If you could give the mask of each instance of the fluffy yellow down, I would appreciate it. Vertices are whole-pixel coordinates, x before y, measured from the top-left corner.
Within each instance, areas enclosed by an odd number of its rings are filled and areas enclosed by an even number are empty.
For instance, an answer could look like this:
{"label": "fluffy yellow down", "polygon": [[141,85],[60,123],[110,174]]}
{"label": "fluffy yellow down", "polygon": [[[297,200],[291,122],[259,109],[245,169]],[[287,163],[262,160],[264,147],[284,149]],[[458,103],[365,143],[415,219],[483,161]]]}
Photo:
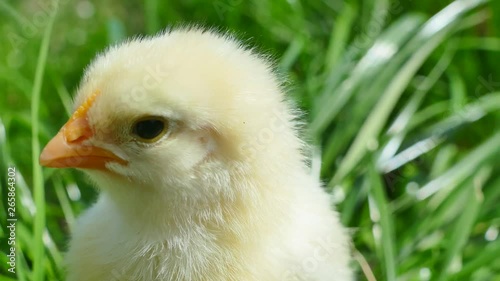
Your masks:
{"label": "fluffy yellow down", "polygon": [[[305,156],[307,148],[298,135],[298,111],[288,102],[281,84],[267,59],[242,45],[230,36],[199,29],[171,30],[153,37],[136,38],[109,49],[97,57],[87,70],[75,100],[76,109],[96,91],[100,93],[89,108],[87,119],[92,129],[91,144],[105,149],[124,159],[126,163],[108,162],[105,169],[84,169],[100,190],[98,201],[78,219],[66,256],[69,281],[167,280],[218,281],[228,280],[255,281],[291,280],[342,281],[351,280],[349,238],[318,179],[310,175]],[[161,116],[168,120],[168,132],[160,139],[152,143],[139,142],[131,134],[131,127],[136,120],[145,116]]]}

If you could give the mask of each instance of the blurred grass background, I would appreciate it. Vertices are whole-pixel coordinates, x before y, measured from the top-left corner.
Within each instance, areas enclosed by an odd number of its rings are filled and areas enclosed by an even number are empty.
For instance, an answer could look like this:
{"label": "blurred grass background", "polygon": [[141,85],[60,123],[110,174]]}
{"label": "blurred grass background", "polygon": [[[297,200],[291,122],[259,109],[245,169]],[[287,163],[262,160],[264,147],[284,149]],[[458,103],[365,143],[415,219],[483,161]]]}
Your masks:
{"label": "blurred grass background", "polygon": [[[321,176],[342,214],[342,222],[353,229],[357,273],[360,280],[500,280],[500,210],[499,206],[500,194],[500,1],[474,0],[449,1],[441,0],[376,0],[254,1],[232,0],[206,1],[197,0],[181,1],[116,1],[60,0],[57,10],[54,1],[0,0],[0,193],[0,280],[64,280],[63,253],[75,217],[95,200],[95,191],[78,172],[39,168],[37,158],[40,150],[65,122],[71,110],[71,97],[85,67],[94,56],[109,45],[139,34],[153,34],[165,28],[193,23],[230,31],[262,52],[270,53],[276,61],[277,70],[289,78],[290,94],[306,112],[312,141],[318,146],[313,168]],[[15,275],[7,271],[7,167],[17,168],[17,266]]]}

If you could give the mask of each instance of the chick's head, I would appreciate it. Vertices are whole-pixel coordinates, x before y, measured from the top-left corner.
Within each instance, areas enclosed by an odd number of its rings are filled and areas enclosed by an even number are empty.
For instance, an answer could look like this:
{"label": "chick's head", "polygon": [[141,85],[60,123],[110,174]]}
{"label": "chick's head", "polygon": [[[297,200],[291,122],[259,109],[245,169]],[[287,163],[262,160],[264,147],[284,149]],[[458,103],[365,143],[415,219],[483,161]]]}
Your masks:
{"label": "chick's head", "polygon": [[[269,172],[283,169],[278,163],[294,163],[301,160],[300,151],[301,143],[295,132],[295,113],[285,101],[280,85],[266,59],[243,47],[232,38],[207,31],[190,29],[167,32],[154,37],[134,39],[109,49],[98,57],[87,69],[75,99],[75,112],[58,134],[45,148],[40,158],[42,165],[53,167],[71,167],[83,169],[98,181],[121,183],[153,189],[168,187],[181,192],[190,188],[197,188],[200,184],[222,188],[228,185],[237,169],[240,176],[265,167]],[[104,187],[110,184],[99,184]]]}

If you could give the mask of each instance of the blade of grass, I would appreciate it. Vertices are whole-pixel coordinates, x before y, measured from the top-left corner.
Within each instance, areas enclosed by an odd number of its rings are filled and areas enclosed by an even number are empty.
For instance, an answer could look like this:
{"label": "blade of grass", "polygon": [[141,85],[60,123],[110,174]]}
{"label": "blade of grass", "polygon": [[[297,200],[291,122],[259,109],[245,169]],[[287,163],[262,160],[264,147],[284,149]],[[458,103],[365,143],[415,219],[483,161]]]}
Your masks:
{"label": "blade of grass", "polygon": [[12,162],[10,155],[8,154],[6,136],[6,129],[4,120],[0,117],[0,157],[1,155],[4,163],[2,163],[7,165],[11,164],[11,160]]}
{"label": "blade of grass", "polygon": [[496,133],[485,142],[475,149],[441,176],[430,182],[420,189],[416,194],[417,199],[423,200],[446,187],[447,190],[452,190],[455,186],[473,173],[474,173],[476,167],[478,167],[490,159],[492,159],[500,153],[500,133]]}
{"label": "blade of grass", "polygon": [[372,196],[373,200],[377,207],[379,214],[380,224],[382,231],[381,241],[378,242],[382,248],[385,271],[385,280],[389,281],[393,281],[397,280],[396,265],[396,247],[395,245],[396,237],[394,229],[394,219],[388,208],[388,200],[386,197],[382,181],[376,169],[375,164],[370,165],[367,180],[371,184],[370,195]]}
{"label": "blade of grass", "polygon": [[442,101],[436,102],[431,104],[417,112],[415,114],[406,127],[403,128],[404,131],[409,132],[417,128],[423,124],[439,117],[445,115],[449,112],[449,105],[448,101]]}
{"label": "blade of grass", "polygon": [[7,12],[11,17],[15,19],[17,24],[20,26],[25,26],[30,25],[30,22],[24,17],[15,10],[17,9],[15,9],[9,5],[7,1],[0,1],[0,8],[1,8]]}
{"label": "blade of grass", "polygon": [[[444,226],[450,225],[459,216],[463,213],[463,209],[470,199],[470,189],[477,181],[477,179],[488,177],[491,171],[488,169],[484,169],[474,176],[471,176],[463,180],[456,189],[449,193],[439,204],[435,204],[431,201],[422,202],[422,205],[425,206],[425,210],[421,211],[421,219],[410,222],[407,226],[408,231],[404,232],[400,235],[400,239],[407,241],[401,250],[399,256],[402,260],[414,256],[416,257],[415,252],[430,249],[439,245],[441,239],[434,239],[434,237],[445,234]],[[413,196],[413,204],[418,203]],[[429,245],[429,241],[433,241],[434,245]]]}
{"label": "blade of grass", "polygon": [[498,204],[500,197],[500,177],[498,177],[498,178],[487,186],[490,188],[486,188],[485,192],[485,199],[483,203],[483,208],[481,212],[486,213],[491,210],[497,209]]}
{"label": "blade of grass", "polygon": [[31,111],[31,118],[32,130],[31,134],[32,140],[32,158],[33,180],[33,193],[36,205],[36,209],[33,234],[34,238],[33,281],[44,281],[45,251],[43,237],[43,233],[45,229],[45,197],[42,170],[39,164],[40,143],[39,142],[39,115],[40,99],[44,73],[48,54],[51,35],[57,12],[59,2],[55,0],[54,9],[51,14],[43,35],[38,57],[32,94]]}
{"label": "blade of grass", "polygon": [[[319,111],[313,120],[310,127],[313,134],[321,134],[326,127],[337,115],[341,109],[356,92],[356,88],[367,81],[371,81],[376,73],[380,72],[393,56],[385,52],[389,49],[395,52],[421,24],[423,22],[422,18],[411,15],[397,21],[389,28],[366,54],[357,65],[347,80],[342,83],[337,91],[334,95],[330,92],[321,94],[327,96],[324,100],[318,103]],[[324,155],[323,159],[324,163],[323,170],[332,169],[331,166],[336,160],[338,156],[355,136],[359,129],[359,125],[365,116],[358,113],[355,118],[359,122],[351,122],[354,120],[350,118],[350,122],[346,122],[339,124],[339,129],[343,134],[333,134],[325,144]],[[373,96],[368,99],[373,102],[379,97]],[[371,107],[371,104],[367,104],[366,107]],[[383,56],[377,55],[381,53],[385,54]],[[328,91],[328,86],[325,87],[326,91]],[[376,96],[381,93],[375,93]],[[398,38],[395,42],[394,38]]]}
{"label": "blade of grass", "polygon": [[52,75],[51,77],[57,93],[62,103],[67,114],[67,116],[70,116],[72,112],[72,100],[67,88],[65,86],[60,77],[56,75]]}
{"label": "blade of grass", "polygon": [[17,279],[13,279],[8,277],[0,276],[0,281],[20,281]]}
{"label": "blade of grass", "polygon": [[442,174],[449,168],[452,163],[453,160],[456,156],[458,151],[457,150],[456,146],[450,144],[440,148],[432,164],[432,166],[430,170],[429,177],[431,179],[433,179]]}
{"label": "blade of grass", "polygon": [[444,262],[442,266],[442,269],[439,274],[437,280],[449,280],[449,271],[453,260],[463,249],[469,238],[470,233],[479,213],[481,203],[483,200],[482,188],[485,182],[489,177],[491,173],[491,167],[489,171],[483,170],[479,170],[474,180],[474,185],[468,189],[469,197],[468,204],[465,205],[462,213],[454,225],[444,258]]}
{"label": "blade of grass", "polygon": [[458,112],[463,109],[464,106],[467,102],[467,89],[464,81],[460,73],[454,68],[450,68],[447,74],[449,78],[450,84],[450,94],[451,106],[452,112]]}
{"label": "blade of grass", "polygon": [[57,179],[53,180],[54,186],[55,191],[64,215],[65,220],[68,224],[71,231],[75,221],[75,216],[73,211],[71,207],[71,204],[66,193],[66,190],[63,185],[62,179],[58,176]]}
{"label": "blade of grass", "polygon": [[356,192],[348,192],[346,197],[342,206],[341,218],[341,222],[345,225],[351,225],[351,220],[358,210],[358,205],[366,200],[368,193],[370,189],[370,184],[368,181],[364,181],[361,186],[361,187],[356,190]]}
{"label": "blade of grass", "polygon": [[285,73],[289,72],[291,68],[298,58],[303,51],[305,40],[301,37],[296,37],[291,43],[283,55],[280,61],[279,66],[280,72]]}
{"label": "blade of grass", "polygon": [[52,276],[53,275],[58,275],[59,271],[62,267],[63,263],[63,257],[62,255],[57,248],[54,241],[47,228],[46,228],[43,235],[44,245],[45,245],[53,260],[53,265],[55,266],[50,267]]}
{"label": "blade of grass", "polygon": [[331,72],[333,68],[338,62],[347,45],[347,42],[349,38],[356,15],[354,7],[348,3],[344,4],[342,12],[335,21],[333,28],[330,34],[330,39],[327,50],[326,54],[325,73]]}
{"label": "blade of grass", "polygon": [[[433,125],[430,125],[426,131],[425,137],[418,140],[398,154],[380,163],[379,164],[380,169],[386,173],[394,170],[417,158],[435,148],[445,140],[445,136],[450,132],[465,124],[477,121],[491,113],[500,110],[500,94],[496,93],[492,93],[482,97],[478,101],[465,105],[462,110],[439,122]],[[410,126],[407,130],[405,127],[404,131],[410,131],[412,127]]]}
{"label": "blade of grass", "polygon": [[458,45],[460,49],[484,50],[487,51],[499,52],[500,50],[500,38],[492,37],[465,37],[467,38],[462,38],[459,45]]}
{"label": "blade of grass", "polygon": [[152,34],[156,33],[159,29],[160,25],[159,20],[158,7],[159,9],[158,0],[146,0],[145,3],[145,14],[144,16],[146,20],[146,29],[148,33],[148,34]]}
{"label": "blade of grass", "polygon": [[389,140],[387,145],[382,150],[377,162],[379,167],[387,173],[391,170],[381,168],[385,165],[383,163],[393,156],[399,148],[406,134],[405,128],[418,109],[424,97],[431,89],[449,66],[455,54],[455,49],[453,43],[448,45],[447,51],[445,51],[443,55],[429,74],[421,84],[417,86],[417,90],[412,96],[407,104],[389,128],[388,133],[394,136]]}
{"label": "blade of grass", "polygon": [[29,256],[29,252],[26,251],[26,249],[33,249],[32,240],[32,235],[28,229],[29,225],[23,223],[16,227],[16,238],[19,243],[17,252],[18,258],[16,262],[17,272],[17,276],[18,280],[23,281],[28,280],[33,281],[33,273],[30,269],[26,256],[30,257]]}
{"label": "blade of grass", "polygon": [[491,243],[477,254],[472,260],[468,261],[464,267],[458,272],[446,279],[451,280],[472,280],[470,277],[471,274],[478,271],[480,269],[489,265],[498,259],[498,254],[500,251],[500,240]]}

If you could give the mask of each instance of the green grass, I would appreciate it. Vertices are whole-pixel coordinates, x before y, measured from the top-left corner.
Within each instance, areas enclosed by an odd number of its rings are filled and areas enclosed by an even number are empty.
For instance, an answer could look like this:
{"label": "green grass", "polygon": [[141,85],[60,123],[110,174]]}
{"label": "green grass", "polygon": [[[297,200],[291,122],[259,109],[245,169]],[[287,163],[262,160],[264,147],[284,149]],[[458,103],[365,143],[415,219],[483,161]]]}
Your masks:
{"label": "green grass", "polygon": [[[321,177],[338,202],[343,223],[352,228],[357,260],[355,264],[360,280],[400,280],[500,280],[500,209],[498,205],[500,198],[500,51],[500,2],[483,0],[446,1],[442,0],[401,1],[375,0],[319,1],[243,1],[237,0],[168,2],[155,0],[94,2],[61,0],[58,10],[44,2],[0,0],[0,30],[4,35],[0,43],[0,185],[0,280],[64,280],[63,253],[75,217],[92,203],[96,193],[78,172],[42,169],[38,165],[39,151],[65,121],[71,110],[71,97],[86,64],[108,45],[137,34],[153,34],[165,27],[194,23],[230,30],[246,42],[275,58],[277,70],[288,77],[291,96],[307,114],[310,140],[321,149]],[[7,271],[7,167],[17,167],[16,276]]]}

